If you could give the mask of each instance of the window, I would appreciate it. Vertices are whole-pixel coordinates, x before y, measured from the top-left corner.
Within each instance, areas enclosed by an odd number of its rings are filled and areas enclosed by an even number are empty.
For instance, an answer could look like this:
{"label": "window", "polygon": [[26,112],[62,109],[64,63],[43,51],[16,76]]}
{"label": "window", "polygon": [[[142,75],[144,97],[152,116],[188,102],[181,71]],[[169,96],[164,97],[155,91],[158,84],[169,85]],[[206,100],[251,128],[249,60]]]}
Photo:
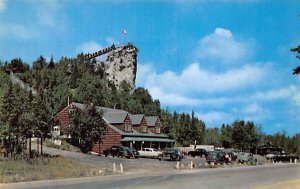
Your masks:
{"label": "window", "polygon": [[73,113],[74,111],[74,109],[72,108],[69,109],[69,114]]}
{"label": "window", "polygon": [[125,131],[131,131],[131,125],[127,124],[125,124]]}
{"label": "window", "polygon": [[146,126],[142,126],[142,132],[147,132],[147,127]]}
{"label": "window", "polygon": [[156,133],[158,133],[159,135],[160,131],[160,127],[156,127]]}

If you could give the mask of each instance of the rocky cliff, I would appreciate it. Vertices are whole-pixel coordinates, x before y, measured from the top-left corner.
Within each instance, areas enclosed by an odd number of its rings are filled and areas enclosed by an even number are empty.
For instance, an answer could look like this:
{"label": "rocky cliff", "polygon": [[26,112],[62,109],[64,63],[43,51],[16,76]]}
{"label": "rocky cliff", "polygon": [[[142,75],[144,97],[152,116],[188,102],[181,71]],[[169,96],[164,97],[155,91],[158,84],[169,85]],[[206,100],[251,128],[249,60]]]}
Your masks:
{"label": "rocky cliff", "polygon": [[138,50],[133,44],[129,43],[128,43],[124,45],[119,45],[117,46],[113,45],[109,47],[103,49],[91,54],[87,54],[85,55],[85,59],[91,59],[96,58],[98,59],[97,63],[99,64],[103,64],[105,69],[105,73],[108,80],[113,82],[117,88],[119,88],[122,81],[126,81],[131,87],[133,90],[135,87],[135,83],[137,68],[137,56]]}
{"label": "rocky cliff", "polygon": [[138,49],[131,44],[126,44],[128,45],[120,46],[116,47],[116,48],[108,53],[107,56],[105,63],[106,69],[105,73],[106,73],[108,80],[113,81],[118,89],[122,81],[126,81],[134,90],[135,86],[135,82],[137,69],[137,57]]}

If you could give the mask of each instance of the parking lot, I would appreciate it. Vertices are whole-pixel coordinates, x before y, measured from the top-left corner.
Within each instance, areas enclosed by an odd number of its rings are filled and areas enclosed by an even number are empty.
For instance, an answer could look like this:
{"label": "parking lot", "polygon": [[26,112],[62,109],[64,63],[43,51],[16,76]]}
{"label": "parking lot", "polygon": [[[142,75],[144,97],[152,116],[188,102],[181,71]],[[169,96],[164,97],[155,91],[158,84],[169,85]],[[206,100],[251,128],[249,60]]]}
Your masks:
{"label": "parking lot", "polygon": [[[44,150],[47,153],[53,155],[60,155],[73,160],[91,165],[101,169],[113,170],[114,166],[113,165],[114,163],[117,170],[117,172],[120,168],[120,163],[121,163],[125,172],[133,172],[140,171],[138,172],[157,171],[170,171],[175,169],[177,162],[175,161],[160,161],[157,159],[143,158],[133,159],[135,158],[130,159],[115,157],[107,156],[109,157],[93,155],[88,155],[80,153],[66,151],[50,148],[45,147]],[[229,167],[248,166],[245,164],[239,164],[235,162],[229,164],[219,165],[215,165],[213,166],[206,163],[206,159],[202,157],[194,157],[184,156],[184,158],[180,161],[178,169],[190,169],[192,161],[192,168],[210,168],[225,167]],[[255,155],[258,165],[270,164],[273,163],[269,161],[264,157]]]}

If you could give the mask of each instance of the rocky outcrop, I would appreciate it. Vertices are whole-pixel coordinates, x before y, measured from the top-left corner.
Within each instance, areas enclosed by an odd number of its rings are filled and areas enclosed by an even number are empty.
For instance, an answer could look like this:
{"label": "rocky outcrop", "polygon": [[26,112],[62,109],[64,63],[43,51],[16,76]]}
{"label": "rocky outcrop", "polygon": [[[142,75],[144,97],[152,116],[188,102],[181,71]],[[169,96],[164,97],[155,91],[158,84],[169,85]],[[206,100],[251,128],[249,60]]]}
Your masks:
{"label": "rocky outcrop", "polygon": [[14,74],[12,70],[8,69],[7,68],[6,72],[9,73],[10,79],[11,80],[13,84],[17,84],[18,85],[23,89],[24,89],[29,92],[30,90],[34,96],[37,93],[36,90],[26,84]]}
{"label": "rocky outcrop", "polygon": [[106,67],[105,71],[107,78],[115,84],[117,88],[119,88],[122,81],[126,81],[134,90],[135,86],[135,82],[137,69],[137,57],[138,49],[131,44],[129,42],[129,44],[122,46],[117,46],[114,50],[110,51],[107,55],[106,61],[104,62]]}

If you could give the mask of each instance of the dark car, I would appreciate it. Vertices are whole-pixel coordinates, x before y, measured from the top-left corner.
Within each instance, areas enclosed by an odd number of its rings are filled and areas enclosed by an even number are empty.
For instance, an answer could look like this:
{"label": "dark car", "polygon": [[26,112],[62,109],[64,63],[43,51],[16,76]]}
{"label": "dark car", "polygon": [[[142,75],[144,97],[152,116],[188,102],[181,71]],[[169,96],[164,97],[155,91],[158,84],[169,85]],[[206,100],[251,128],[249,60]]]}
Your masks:
{"label": "dark car", "polygon": [[140,157],[140,153],[133,147],[127,147],[130,152],[132,157],[139,158]]}
{"label": "dark car", "polygon": [[232,150],[227,150],[229,149],[225,150],[221,150],[226,153],[225,157],[229,159],[228,160],[229,162],[236,161],[238,156],[238,153]]}
{"label": "dark car", "polygon": [[276,155],[272,157],[272,160],[275,162],[291,162],[291,161],[296,163],[299,162],[299,158],[298,156],[290,155],[286,153],[282,153],[277,155]]}
{"label": "dark car", "polygon": [[179,161],[183,158],[183,156],[179,149],[169,148],[168,149],[164,149],[162,153],[162,154],[159,155],[158,158],[160,161],[163,160]]}
{"label": "dark car", "polygon": [[103,153],[107,158],[107,156],[120,157],[124,157],[129,158],[133,156],[133,154],[129,149],[128,147],[122,146],[112,146],[112,147],[107,149],[103,151]]}
{"label": "dark car", "polygon": [[212,163],[216,164],[219,163],[221,164],[226,163],[226,153],[221,151],[211,151],[206,158],[206,160],[208,163]]}
{"label": "dark car", "polygon": [[188,156],[197,157],[195,156],[203,157],[207,157],[208,153],[209,152],[205,149],[204,149],[199,148],[199,149],[194,150],[196,151],[192,151],[188,152]]}

